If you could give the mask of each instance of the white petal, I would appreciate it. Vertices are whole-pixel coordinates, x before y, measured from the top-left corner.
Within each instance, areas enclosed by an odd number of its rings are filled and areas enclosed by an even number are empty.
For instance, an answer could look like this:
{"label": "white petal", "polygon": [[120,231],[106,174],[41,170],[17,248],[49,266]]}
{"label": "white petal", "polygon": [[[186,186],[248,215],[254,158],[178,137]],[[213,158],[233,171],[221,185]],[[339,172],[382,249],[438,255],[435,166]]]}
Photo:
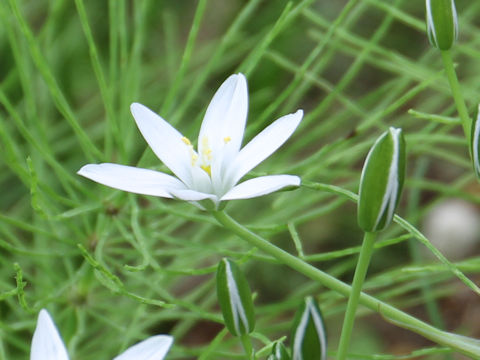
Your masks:
{"label": "white petal", "polygon": [[44,309],[42,309],[39,314],[35,331],[33,337],[31,347],[30,360],[68,360],[69,358],[66,349],[55,325],[48,312]]}
{"label": "white petal", "polygon": [[179,180],[172,176],[156,171],[128,166],[107,163],[101,164],[89,164],[82,167],[78,172],[78,174],[104,185],[117,189],[133,193],[171,198],[170,189],[186,189],[185,185]]}
{"label": "white petal", "polygon": [[198,166],[193,166],[191,170],[192,172],[193,182],[191,188],[197,191],[205,193],[212,194],[213,192],[212,182],[210,177],[206,171],[202,169]]}
{"label": "white petal", "polygon": [[268,157],[280,147],[293,133],[299,124],[303,116],[303,111],[299,109],[296,113],[287,115],[280,118],[267,127],[247,144],[240,152],[234,162],[231,166],[227,178],[231,185],[235,184],[239,180],[247,173]]}
{"label": "white petal", "polygon": [[198,201],[206,199],[210,199],[216,203],[218,199],[217,196],[193,190],[187,189],[182,190],[182,189],[176,190],[178,189],[173,189],[172,191],[171,189],[171,194],[176,198],[186,201]]}
{"label": "white petal", "polygon": [[206,112],[199,134],[198,145],[200,160],[206,165],[210,165],[212,177],[216,188],[223,188],[222,183],[216,180],[224,177],[226,170],[238,153],[242,142],[248,110],[248,96],[246,80],[243,74],[232,75],[223,83],[215,94]]}
{"label": "white petal", "polygon": [[173,337],[165,335],[158,335],[149,338],[141,342],[134,345],[121,354],[114,358],[114,360],[162,360],[166,355],[173,342]]}
{"label": "white petal", "polygon": [[241,183],[233,188],[222,197],[221,200],[228,200],[252,198],[262,196],[271,193],[288,186],[300,186],[301,179],[297,176],[289,175],[273,175],[269,176],[258,177]]}
{"label": "white petal", "polygon": [[248,109],[248,95],[246,79],[243,74],[233,74],[219,88],[212,99],[208,107],[200,129],[198,143],[200,154],[205,144],[205,138],[208,139],[208,145],[215,154],[227,144],[229,151],[238,152],[240,148],[243,137]]}
{"label": "white petal", "polygon": [[192,156],[196,154],[191,146],[183,135],[174,128],[167,122],[158,115],[143,105],[137,103],[133,103],[130,108],[137,125],[143,136],[155,154],[172,172],[188,186],[190,186],[192,181],[190,170],[192,160]]}

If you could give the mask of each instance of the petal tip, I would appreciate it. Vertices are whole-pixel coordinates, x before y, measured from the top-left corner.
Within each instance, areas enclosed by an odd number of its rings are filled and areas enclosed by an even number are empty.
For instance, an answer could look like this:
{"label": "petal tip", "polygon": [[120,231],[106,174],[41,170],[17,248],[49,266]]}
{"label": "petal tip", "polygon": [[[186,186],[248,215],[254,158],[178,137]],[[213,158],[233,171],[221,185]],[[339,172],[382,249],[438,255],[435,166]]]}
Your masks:
{"label": "petal tip", "polygon": [[300,186],[302,181],[300,177],[298,176],[292,175],[292,186],[300,187],[298,186]]}
{"label": "petal tip", "polygon": [[223,82],[229,84],[234,85],[234,88],[240,86],[246,89],[247,89],[247,80],[244,74],[243,73],[239,73],[235,74],[232,74]]}
{"label": "petal tip", "polygon": [[294,115],[300,118],[300,121],[303,117],[304,113],[303,109],[299,109],[292,115]]}
{"label": "petal tip", "polygon": [[46,309],[42,308],[39,313],[38,317],[38,321],[41,322],[50,321],[48,322],[53,322],[53,320],[50,315],[48,311]]}
{"label": "petal tip", "polygon": [[235,75],[239,78],[238,79],[244,82],[246,82],[246,76],[242,73],[238,72],[240,73],[238,73]]}
{"label": "petal tip", "polygon": [[137,113],[143,109],[147,107],[137,102],[133,102],[130,106],[130,110],[133,116],[135,117],[135,113]]}
{"label": "petal tip", "polygon": [[85,173],[85,167],[88,165],[85,165],[81,167],[76,173],[77,174],[82,176],[86,176],[84,175]]}
{"label": "petal tip", "polygon": [[174,341],[174,337],[169,335],[156,335],[155,337],[160,343],[160,341],[164,343],[166,347],[170,348]]}
{"label": "petal tip", "polygon": [[46,309],[41,309],[38,316],[37,323],[33,336],[31,344],[30,360],[42,360],[47,359],[68,360],[68,356],[67,351],[53,320]]}
{"label": "petal tip", "polygon": [[93,166],[98,166],[95,164],[89,164],[82,166],[77,172],[77,174],[81,176],[88,177],[89,169],[90,171]]}

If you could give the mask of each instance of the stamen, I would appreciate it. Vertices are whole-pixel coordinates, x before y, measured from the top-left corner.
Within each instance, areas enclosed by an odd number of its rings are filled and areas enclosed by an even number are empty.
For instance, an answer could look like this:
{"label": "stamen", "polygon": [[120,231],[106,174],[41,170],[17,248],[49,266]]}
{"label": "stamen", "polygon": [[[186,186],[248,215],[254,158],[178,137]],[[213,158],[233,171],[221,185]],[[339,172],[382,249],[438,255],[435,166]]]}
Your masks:
{"label": "stamen", "polygon": [[206,156],[208,160],[212,160],[212,150],[210,149],[206,149],[206,151],[204,151],[204,153]]}
{"label": "stamen", "polygon": [[200,166],[211,178],[211,166],[209,165],[202,165]]}
{"label": "stamen", "polygon": [[198,154],[197,156],[194,152],[193,154],[193,149],[191,149],[191,165],[194,166],[195,166],[196,162],[198,158]]}
{"label": "stamen", "polygon": [[223,139],[225,144],[226,144],[231,141],[231,137],[229,136],[228,136]]}
{"label": "stamen", "polygon": [[211,175],[211,167],[210,163],[213,158],[213,154],[212,150],[209,146],[209,144],[208,137],[204,136],[201,140],[202,144],[201,157],[201,161],[202,165],[199,166],[202,168],[210,177]]}
{"label": "stamen", "polygon": [[204,148],[208,148],[208,137],[204,136],[202,139],[202,145]]}
{"label": "stamen", "polygon": [[195,166],[196,162],[198,158],[198,155],[196,155],[193,149],[193,147],[190,141],[187,137],[182,137],[181,140],[183,142],[186,144],[189,150],[191,158],[191,166]]}

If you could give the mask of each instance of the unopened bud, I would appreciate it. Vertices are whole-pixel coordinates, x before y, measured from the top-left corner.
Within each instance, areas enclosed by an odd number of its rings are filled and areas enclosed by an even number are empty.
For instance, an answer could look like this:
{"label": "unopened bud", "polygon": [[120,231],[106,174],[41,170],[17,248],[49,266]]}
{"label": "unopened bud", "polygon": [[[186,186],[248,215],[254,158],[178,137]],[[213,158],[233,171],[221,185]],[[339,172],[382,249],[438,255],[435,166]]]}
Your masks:
{"label": "unopened bud", "polygon": [[360,181],[360,185],[358,205],[358,224],[365,232],[374,232],[382,230],[391,223],[394,213],[399,201],[403,186],[405,173],[405,142],[401,129],[391,128],[380,136],[376,141],[370,150],[365,161]]}
{"label": "unopened bud", "polygon": [[311,359],[326,360],[327,356],[327,341],[325,328],[320,310],[315,300],[311,297],[307,297],[297,312],[292,333],[292,344],[291,348],[292,352],[292,360],[309,360]]}
{"label": "unopened bud", "polygon": [[239,336],[250,333],[254,330],[255,324],[254,308],[250,289],[247,280],[236,263],[228,259],[222,259],[217,268],[217,293],[218,299],[225,323],[231,334],[235,336]]}
{"label": "unopened bud", "polygon": [[272,351],[267,360],[290,360],[291,358],[287,350],[283,344],[283,343],[277,341],[272,348]]}
{"label": "unopened bud", "polygon": [[479,104],[477,115],[474,119],[472,123],[471,131],[470,146],[473,165],[474,171],[478,179],[480,179],[480,106]]}
{"label": "unopened bud", "polygon": [[430,43],[435,47],[441,50],[449,50],[458,38],[458,20],[454,0],[426,0],[426,12],[427,32]]}

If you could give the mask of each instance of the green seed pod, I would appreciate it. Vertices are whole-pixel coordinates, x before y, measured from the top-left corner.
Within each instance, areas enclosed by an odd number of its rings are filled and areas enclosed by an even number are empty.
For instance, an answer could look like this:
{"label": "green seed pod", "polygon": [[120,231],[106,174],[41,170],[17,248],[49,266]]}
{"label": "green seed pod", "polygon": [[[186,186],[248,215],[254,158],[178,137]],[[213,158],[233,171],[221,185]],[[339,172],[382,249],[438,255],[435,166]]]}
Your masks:
{"label": "green seed pod", "polygon": [[435,47],[441,50],[449,50],[458,38],[458,20],[454,0],[426,0],[426,12],[427,32],[430,43]]}
{"label": "green seed pod", "polygon": [[304,302],[299,308],[295,317],[292,335],[292,340],[291,351],[293,360],[308,360],[312,359],[325,360],[327,357],[327,341],[325,328],[320,310],[315,300],[311,297],[307,297]]}
{"label": "green seed pod", "polygon": [[472,159],[474,171],[478,179],[480,179],[480,121],[480,106],[479,104],[477,115],[473,120],[471,129],[470,146]]}
{"label": "green seed pod", "polygon": [[290,360],[291,358],[282,342],[277,341],[272,348],[272,351],[267,360]]}
{"label": "green seed pod", "polygon": [[250,333],[254,330],[255,324],[254,306],[250,289],[247,280],[236,263],[228,259],[222,259],[218,266],[216,279],[217,281],[217,296],[225,323],[229,331],[235,336],[239,336]]}
{"label": "green seed pod", "polygon": [[399,201],[404,182],[405,170],[405,143],[402,130],[391,127],[391,128],[380,136],[376,141],[370,150],[365,161],[360,181],[360,185],[358,205],[358,225],[366,232],[374,232],[382,230],[390,224]]}

